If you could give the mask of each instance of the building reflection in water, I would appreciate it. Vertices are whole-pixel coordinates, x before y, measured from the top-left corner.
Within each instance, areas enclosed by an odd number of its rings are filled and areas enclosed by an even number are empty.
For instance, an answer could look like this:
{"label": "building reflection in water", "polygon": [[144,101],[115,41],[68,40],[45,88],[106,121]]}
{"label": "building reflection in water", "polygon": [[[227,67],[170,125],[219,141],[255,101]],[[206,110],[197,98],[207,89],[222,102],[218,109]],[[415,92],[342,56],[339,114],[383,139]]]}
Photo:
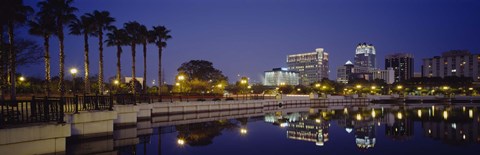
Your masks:
{"label": "building reflection in water", "polygon": [[288,123],[287,132],[287,138],[292,139],[305,141],[314,142],[318,146],[323,146],[328,140],[328,130],[329,126],[328,122],[322,119],[323,118],[318,118],[314,120],[310,119],[304,119],[302,118],[301,120]]}
{"label": "building reflection in water", "polygon": [[422,121],[423,132],[425,136],[453,145],[458,145],[472,143],[480,143],[480,127],[479,129],[480,122],[480,118],[478,114],[473,112],[478,110],[475,108],[471,108],[463,107],[461,108],[446,108],[443,110],[436,110],[435,113],[442,113],[442,116],[437,115],[426,118],[417,118]]}
{"label": "building reflection in water", "polygon": [[409,117],[408,117],[406,112],[402,110],[392,110],[394,111],[390,111],[386,116],[385,114],[385,120],[387,121],[385,124],[385,135],[390,138],[394,140],[400,140],[400,141],[409,139],[413,136],[414,132],[414,125],[413,120]]}
{"label": "building reflection in water", "polygon": [[[392,106],[388,108],[381,108],[373,109],[369,107],[331,108],[312,108],[308,111],[285,113],[280,111],[266,114],[262,117],[255,117],[217,120],[215,121],[170,126],[158,128],[158,133],[135,126],[116,128],[113,135],[88,139],[75,139],[71,137],[67,139],[67,154],[94,154],[98,153],[125,154],[148,153],[148,145],[157,140],[158,146],[153,147],[161,151],[161,135],[165,133],[177,133],[177,138],[174,143],[180,147],[189,146],[204,146],[211,145],[215,137],[221,136],[224,131],[235,131],[242,136],[248,136],[249,132],[247,124],[251,122],[263,120],[267,122],[286,129],[286,136],[294,142],[305,141],[318,146],[330,145],[332,140],[330,135],[332,130],[340,128],[350,134],[352,138],[347,140],[351,142],[355,141],[355,145],[362,150],[373,149],[379,143],[391,140],[395,141],[412,140],[415,133],[450,145],[466,145],[474,143],[480,143],[480,118],[477,107],[471,106],[457,106],[453,105],[441,106]],[[384,131],[386,139],[377,138],[377,130]],[[150,137],[155,134],[159,134],[158,140]],[[414,133],[414,129],[424,132]]]}
{"label": "building reflection in water", "polygon": [[414,122],[420,122],[426,136],[437,140],[441,140],[450,144],[459,144],[473,142],[480,143],[480,131],[479,126],[480,119],[476,111],[478,111],[476,107],[462,107],[436,106],[421,108],[416,108],[405,106],[393,106],[395,107],[372,109],[367,107],[359,108],[348,108],[330,109],[326,108],[320,109],[312,109],[308,112],[295,112],[286,114],[281,112],[270,113],[265,115],[264,121],[281,127],[286,128],[287,138],[297,140],[312,142],[319,146],[324,146],[329,139],[329,132],[330,122],[334,121],[348,133],[354,133],[356,146],[360,149],[369,149],[374,147],[377,142],[376,135],[376,130],[383,124],[386,138],[396,141],[411,140],[414,134]]}
{"label": "building reflection in water", "polygon": [[[372,148],[375,146],[376,140],[376,128],[374,118],[367,115],[363,116],[359,113],[356,117],[355,121],[351,121],[354,129],[355,138],[355,142],[358,148],[361,149],[365,149]],[[357,116],[361,116],[361,118],[359,117]]]}

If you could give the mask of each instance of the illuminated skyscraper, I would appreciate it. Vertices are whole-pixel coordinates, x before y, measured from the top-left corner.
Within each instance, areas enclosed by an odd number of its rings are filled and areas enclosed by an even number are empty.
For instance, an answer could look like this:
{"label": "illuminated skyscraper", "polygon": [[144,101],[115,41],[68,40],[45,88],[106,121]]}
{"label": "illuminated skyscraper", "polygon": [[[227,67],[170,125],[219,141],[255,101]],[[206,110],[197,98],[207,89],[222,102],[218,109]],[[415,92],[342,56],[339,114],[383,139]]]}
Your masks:
{"label": "illuminated skyscraper", "polygon": [[371,69],[373,69],[377,67],[376,64],[376,54],[374,46],[371,44],[363,43],[361,43],[357,45],[356,49],[355,56],[354,60],[355,66],[365,67]]}
{"label": "illuminated skyscraper", "polygon": [[286,68],[275,68],[271,70],[273,71],[265,71],[264,84],[266,86],[278,86],[282,84],[291,85],[298,85],[299,83],[299,77],[297,72],[288,71],[288,69]]}
{"label": "illuminated skyscraper", "polygon": [[289,71],[294,71],[299,73],[300,80],[300,84],[304,85],[308,85],[315,82],[319,81],[323,78],[328,78],[329,69],[328,60],[328,53],[322,48],[318,48],[313,52],[304,53],[288,55],[287,58],[287,63]]}

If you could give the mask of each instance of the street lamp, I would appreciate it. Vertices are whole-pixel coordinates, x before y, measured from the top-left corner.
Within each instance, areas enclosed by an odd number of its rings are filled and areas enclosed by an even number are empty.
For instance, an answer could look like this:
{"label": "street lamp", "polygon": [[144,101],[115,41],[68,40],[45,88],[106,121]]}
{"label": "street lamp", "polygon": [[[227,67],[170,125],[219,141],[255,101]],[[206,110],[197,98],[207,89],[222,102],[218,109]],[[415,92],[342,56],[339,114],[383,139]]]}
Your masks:
{"label": "street lamp", "polygon": [[[180,94],[183,95],[183,87],[182,89],[183,85],[183,84],[180,83],[183,82],[185,80],[185,76],[184,75],[180,75],[176,78],[180,81],[175,84],[178,86],[180,86]],[[187,97],[187,101],[188,103],[188,99]]]}
{"label": "street lamp", "polygon": [[185,140],[183,139],[178,139],[177,142],[178,145],[183,146],[185,144]]}
{"label": "street lamp", "polygon": [[25,77],[24,76],[20,76],[19,79],[20,83],[21,82],[25,81]]}
{"label": "street lamp", "polygon": [[78,71],[76,68],[72,68],[71,67],[70,72],[72,75],[73,80],[72,78],[73,85],[72,92],[75,97],[76,90],[75,92],[75,81],[76,75]]}

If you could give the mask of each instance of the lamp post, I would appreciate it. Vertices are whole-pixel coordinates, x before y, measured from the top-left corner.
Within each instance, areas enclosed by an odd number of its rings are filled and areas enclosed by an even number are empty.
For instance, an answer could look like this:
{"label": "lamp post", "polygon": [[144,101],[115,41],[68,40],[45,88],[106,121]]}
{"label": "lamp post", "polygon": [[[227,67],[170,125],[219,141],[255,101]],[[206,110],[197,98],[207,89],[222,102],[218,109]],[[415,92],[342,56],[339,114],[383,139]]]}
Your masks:
{"label": "lamp post", "polygon": [[[181,83],[185,80],[185,76],[183,75],[179,75],[178,78],[177,78],[179,82],[175,85],[180,86],[180,92],[181,96],[185,94],[183,94],[183,90],[182,86],[183,88],[183,83]],[[183,100],[181,98],[180,96],[180,100]],[[188,96],[187,98],[187,103],[188,101]]]}
{"label": "lamp post", "polygon": [[362,85],[359,84],[354,87],[357,89],[357,93],[360,97],[361,95],[361,93]]}
{"label": "lamp post", "polygon": [[114,80],[113,83],[114,83],[116,92],[114,93],[118,93],[119,87],[119,82],[120,84],[119,80]]}
{"label": "lamp post", "polygon": [[70,72],[72,75],[73,86],[72,91],[74,97],[76,93],[75,88],[75,81],[76,75],[78,71],[76,68],[72,68],[71,67]]}

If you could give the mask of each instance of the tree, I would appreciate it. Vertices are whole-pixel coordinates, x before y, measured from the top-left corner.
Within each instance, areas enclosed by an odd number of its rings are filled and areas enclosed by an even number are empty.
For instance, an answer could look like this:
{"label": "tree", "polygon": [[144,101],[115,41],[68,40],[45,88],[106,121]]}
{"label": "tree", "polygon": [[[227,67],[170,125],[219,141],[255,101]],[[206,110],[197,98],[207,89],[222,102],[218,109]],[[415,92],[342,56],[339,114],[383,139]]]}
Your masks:
{"label": "tree", "polygon": [[214,138],[221,135],[223,130],[232,130],[240,128],[240,126],[228,120],[221,120],[217,121],[207,122],[193,124],[181,125],[176,125],[175,128],[178,132],[178,136],[176,136],[180,139],[184,139],[188,145],[193,146],[206,146],[212,144]]}
{"label": "tree", "polygon": [[[136,49],[136,44],[139,44],[140,42],[140,36],[139,38],[141,31],[141,24],[135,21],[131,22],[129,22],[124,24],[124,28],[127,34],[127,39],[130,44],[131,48],[132,56],[132,80],[135,81],[136,81],[135,72],[135,58],[136,52],[135,47]],[[136,91],[134,83],[131,84],[131,89],[133,94],[136,94]]]}
{"label": "tree", "polygon": [[50,94],[50,87],[49,87],[51,80],[51,72],[50,61],[49,42],[50,36],[55,33],[55,26],[53,18],[49,17],[52,15],[46,16],[39,16],[38,13],[35,19],[36,20],[29,21],[29,28],[30,26],[29,32],[30,34],[38,36],[43,37],[44,41],[43,45],[44,47],[44,53],[45,75],[45,81],[44,86],[46,95],[49,96]]}
{"label": "tree", "polygon": [[146,85],[147,78],[146,73],[147,75],[146,55],[147,51],[147,43],[148,43],[150,39],[151,41],[150,37],[150,33],[146,27],[147,26],[141,25],[140,29],[140,33],[139,37],[140,41],[143,46],[143,63],[144,69],[143,78],[143,93],[147,93],[147,83]]}
{"label": "tree", "polygon": [[45,0],[47,1],[42,1],[38,3],[40,9],[39,16],[47,16],[52,15],[56,25],[56,34],[59,40],[60,47],[59,54],[59,84],[60,96],[63,97],[65,93],[64,74],[65,74],[64,69],[64,61],[65,57],[64,50],[64,26],[74,20],[77,17],[73,13],[78,9],[71,6],[74,0]]}
{"label": "tree", "polygon": [[16,55],[14,47],[15,47],[14,30],[16,24],[22,24],[27,22],[27,18],[32,12],[33,14],[33,9],[29,6],[24,5],[22,0],[11,0],[5,1],[5,0],[0,3],[1,6],[0,11],[0,21],[5,24],[6,24],[7,28],[9,44],[9,52],[8,54],[9,64],[10,79],[11,89],[10,93],[12,101],[16,99],[16,74],[15,76],[16,70]]}
{"label": "tree", "polygon": [[121,59],[122,47],[120,46],[127,45],[127,34],[125,30],[123,29],[119,29],[115,27],[112,27],[112,30],[108,33],[107,34],[107,41],[106,39],[107,46],[116,46],[117,48],[117,54],[116,52],[117,58],[117,62],[116,66],[117,66],[116,80],[121,81]]}
{"label": "tree", "polygon": [[99,41],[99,77],[98,81],[99,89],[100,94],[103,94],[104,90],[103,77],[104,79],[103,66],[103,38],[104,30],[108,30],[112,29],[112,25],[111,24],[116,20],[112,17],[111,17],[109,12],[107,11],[100,11],[96,10],[91,14],[87,14],[88,17],[92,19],[93,23],[94,35],[98,37]]}
{"label": "tree", "polygon": [[214,83],[223,80],[227,81],[227,77],[223,75],[221,71],[213,67],[213,65],[211,62],[203,60],[192,60],[190,61],[182,64],[177,70],[178,72],[187,74],[188,80],[198,79],[201,80],[206,81],[210,81],[210,80]]}
{"label": "tree", "polygon": [[17,56],[16,57],[16,64],[15,62],[16,67],[22,66],[26,66],[31,64],[35,64],[40,62],[42,57],[42,49],[37,43],[32,40],[26,39],[17,39],[15,42],[15,52]]}
{"label": "tree", "polygon": [[80,19],[76,19],[69,25],[70,29],[70,34],[77,35],[83,35],[84,43],[84,73],[85,71],[84,78],[84,92],[86,93],[90,93],[89,71],[89,50],[88,37],[89,35],[93,35],[92,30],[93,32],[93,19],[86,15],[81,15]]}
{"label": "tree", "polygon": [[[154,26],[152,30],[150,31],[151,35],[150,42],[154,43],[157,46],[159,55],[158,66],[158,83],[160,88],[162,88],[163,81],[162,78],[162,56],[163,48],[165,48],[168,46],[167,45],[166,41],[172,38],[171,37],[170,34],[169,36],[170,30],[163,26]],[[158,92],[160,96],[162,94],[161,89]]]}

